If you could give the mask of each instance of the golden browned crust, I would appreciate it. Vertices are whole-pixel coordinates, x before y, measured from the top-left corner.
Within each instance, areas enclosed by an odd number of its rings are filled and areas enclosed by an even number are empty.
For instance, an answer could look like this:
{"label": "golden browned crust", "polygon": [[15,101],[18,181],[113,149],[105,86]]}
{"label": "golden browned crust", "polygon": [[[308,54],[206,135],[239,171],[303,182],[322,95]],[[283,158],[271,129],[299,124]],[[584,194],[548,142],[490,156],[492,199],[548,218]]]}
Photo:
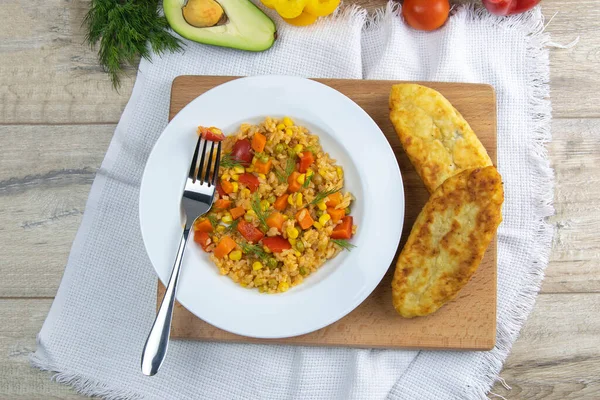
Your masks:
{"label": "golden browned crust", "polygon": [[501,206],[504,198],[501,177],[494,166],[465,170],[445,181],[432,195],[417,218],[407,241],[398,259],[392,285],[394,307],[401,315],[408,318],[431,314],[454,297],[468,281],[476,270],[501,221]]}
{"label": "golden browned crust", "polygon": [[458,111],[453,107],[449,101],[438,92],[430,88],[415,84],[398,84],[392,86],[389,102],[391,121],[405,151],[430,193],[431,193],[448,178],[466,169],[483,167],[492,165],[491,160],[483,146],[469,125]]}

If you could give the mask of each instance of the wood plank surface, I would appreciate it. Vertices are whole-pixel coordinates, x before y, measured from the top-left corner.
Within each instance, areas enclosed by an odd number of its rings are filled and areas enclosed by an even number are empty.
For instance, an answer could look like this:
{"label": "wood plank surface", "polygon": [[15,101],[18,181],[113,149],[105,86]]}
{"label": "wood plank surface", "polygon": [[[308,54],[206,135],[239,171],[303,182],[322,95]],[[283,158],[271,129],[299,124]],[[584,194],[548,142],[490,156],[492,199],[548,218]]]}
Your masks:
{"label": "wood plank surface", "polygon": [[[556,173],[555,200],[556,215],[551,220],[556,229],[556,237],[544,283],[534,309],[513,348],[501,374],[513,390],[507,390],[499,382],[490,390],[508,399],[539,399],[556,400],[582,398],[600,399],[600,366],[597,341],[600,334],[600,297],[600,241],[597,228],[600,217],[600,165],[597,161],[600,139],[600,64],[600,0],[543,0],[541,9],[548,20],[558,13],[545,29],[556,43],[568,43],[580,35],[580,42],[571,49],[550,49],[551,95],[553,103],[553,142],[549,146],[551,161]],[[7,16],[0,25],[0,125],[6,125],[0,132],[0,171],[17,170],[16,165],[31,166],[32,154],[22,151],[40,140],[31,133],[37,129],[46,132],[58,123],[57,129],[73,129],[65,138],[55,137],[57,148],[64,147],[64,154],[56,153],[53,161],[37,172],[41,176],[53,171],[98,168],[114,129],[105,125],[116,123],[128,99],[136,70],[132,67],[119,94],[112,90],[108,78],[97,63],[94,51],[84,44],[81,23],[90,1],[50,0],[5,0],[0,3],[0,15]],[[36,179],[16,182],[6,174],[2,176],[0,188],[9,182],[12,191],[0,190],[0,312],[0,399],[84,399],[71,389],[48,380],[51,374],[28,367],[27,354],[35,349],[35,340],[61,277],[64,264],[81,217],[78,213],[63,216],[51,212],[56,205],[66,204],[65,210],[83,210],[93,172],[87,182]],[[66,189],[51,196],[49,207],[38,199],[39,208],[23,204],[31,198],[41,198],[56,184]],[[372,11],[385,4],[385,0],[353,0]],[[86,134],[96,123],[104,126],[92,140],[104,143],[95,147]],[[4,239],[28,235],[28,240],[11,242],[12,250],[5,250]],[[31,254],[40,260],[14,256],[31,250],[31,245],[41,247]],[[79,160],[71,157],[70,146],[83,149]],[[9,198],[16,192],[28,193],[27,197]],[[451,3],[466,3],[470,0],[458,0]],[[29,224],[49,220],[46,224]]]}
{"label": "wood plank surface", "polygon": [[[489,350],[494,346],[496,334],[496,240],[493,240],[476,273],[455,299],[433,314],[422,318],[407,319],[399,317],[391,303],[391,281],[395,264],[391,266],[383,280],[375,290],[359,307],[342,319],[318,331],[290,338],[273,340],[253,339],[233,334],[214,327],[196,317],[180,305],[173,313],[172,337],[177,338],[222,341],[295,344],[301,345],[363,347],[370,348],[416,348]],[[403,150],[390,121],[388,101],[391,85],[399,81],[316,79],[350,97],[368,113],[382,130],[396,155],[404,181],[406,208],[401,249],[418,214],[429,198],[429,194]],[[428,82],[423,83],[443,94],[465,118],[486,148],[493,162],[496,162],[496,97],[493,89],[490,85]],[[170,118],[174,117],[185,105],[207,90],[235,78],[231,77],[181,76],[174,80],[171,92]],[[164,287],[160,284],[158,294],[159,305],[164,293]]]}

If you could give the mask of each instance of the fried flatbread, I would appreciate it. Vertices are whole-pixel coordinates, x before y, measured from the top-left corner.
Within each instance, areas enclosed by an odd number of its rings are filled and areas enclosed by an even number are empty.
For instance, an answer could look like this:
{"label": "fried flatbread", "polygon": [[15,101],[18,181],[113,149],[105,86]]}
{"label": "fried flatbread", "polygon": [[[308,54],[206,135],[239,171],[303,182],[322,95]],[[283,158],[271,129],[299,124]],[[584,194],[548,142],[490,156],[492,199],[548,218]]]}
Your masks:
{"label": "fried flatbread", "polygon": [[454,297],[469,280],[478,267],[501,221],[501,206],[504,198],[501,177],[494,166],[465,170],[445,181],[432,195],[417,218],[406,243],[398,259],[392,284],[393,304],[396,310],[404,317],[409,318],[431,314]]}
{"label": "fried flatbread", "polygon": [[492,162],[485,149],[469,125],[458,111],[452,105],[449,101],[438,92],[430,88],[416,84],[397,84],[392,86],[389,102],[391,121],[405,151],[430,193],[442,184],[448,178],[466,169],[490,166]]}

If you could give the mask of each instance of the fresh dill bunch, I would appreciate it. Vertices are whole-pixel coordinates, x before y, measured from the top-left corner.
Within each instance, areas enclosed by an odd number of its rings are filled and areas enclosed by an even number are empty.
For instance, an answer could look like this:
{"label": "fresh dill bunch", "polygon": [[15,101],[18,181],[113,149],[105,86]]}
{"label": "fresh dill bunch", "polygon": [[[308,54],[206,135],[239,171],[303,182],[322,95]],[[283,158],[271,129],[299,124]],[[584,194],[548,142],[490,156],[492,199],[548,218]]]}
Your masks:
{"label": "fresh dill bunch", "polygon": [[344,239],[331,239],[331,241],[343,249],[350,251],[354,248],[357,247],[348,241]]}
{"label": "fresh dill bunch", "polygon": [[165,17],[159,14],[158,6],[159,0],[92,0],[90,9],[84,19],[83,23],[87,28],[86,41],[93,49],[99,42],[98,51],[98,60],[108,74],[115,89],[120,88],[120,76],[126,66],[135,64],[139,58],[149,59],[151,54],[150,50],[157,54],[181,50],[181,41],[168,32],[169,26]]}

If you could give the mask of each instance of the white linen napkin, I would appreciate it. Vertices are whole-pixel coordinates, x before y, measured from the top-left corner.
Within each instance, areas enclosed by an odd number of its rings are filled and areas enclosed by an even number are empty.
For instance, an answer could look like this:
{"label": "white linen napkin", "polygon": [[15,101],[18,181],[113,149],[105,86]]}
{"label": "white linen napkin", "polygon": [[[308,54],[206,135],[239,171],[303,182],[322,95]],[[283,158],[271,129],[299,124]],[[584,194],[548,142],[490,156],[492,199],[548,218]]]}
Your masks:
{"label": "white linen napkin", "polygon": [[[546,265],[553,231],[543,220],[554,211],[551,206],[553,177],[542,145],[549,140],[550,105],[548,99],[548,56],[540,9],[516,17],[498,18],[469,7],[460,7],[441,30],[427,34],[409,29],[398,16],[398,7],[390,5],[368,22],[365,12],[353,6],[311,27],[295,28],[279,24],[280,37],[272,49],[263,53],[249,53],[186,42],[186,53],[165,55],[141,62],[133,93],[119,123],[105,159],[94,182],[57,296],[38,338],[38,348],[31,358],[34,366],[57,372],[54,379],[73,386],[82,393],[106,398],[185,399],[292,399],[473,399],[485,397],[534,302]],[[139,186],[146,159],[167,122],[171,81],[181,74],[224,75],[284,74],[315,77],[452,81],[491,83],[498,95],[498,161],[505,185],[504,221],[499,229],[498,306],[497,347],[490,352],[458,352],[348,349],[173,341],[161,373],[151,378],[140,373],[140,353],[155,315],[156,277],[143,246],[138,219]]]}

